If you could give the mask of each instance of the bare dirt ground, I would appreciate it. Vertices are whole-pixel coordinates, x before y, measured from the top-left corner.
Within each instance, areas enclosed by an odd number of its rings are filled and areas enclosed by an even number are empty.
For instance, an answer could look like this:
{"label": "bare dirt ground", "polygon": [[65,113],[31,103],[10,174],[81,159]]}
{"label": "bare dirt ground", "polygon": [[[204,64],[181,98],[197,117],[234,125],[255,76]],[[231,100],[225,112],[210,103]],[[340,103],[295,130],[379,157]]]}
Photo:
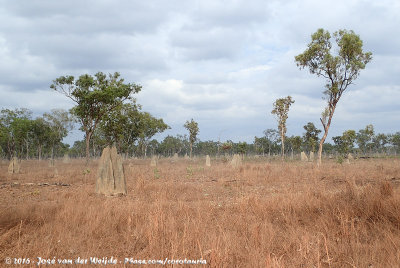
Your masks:
{"label": "bare dirt ground", "polygon": [[[246,160],[241,167],[232,170],[227,163],[211,161],[212,167],[205,167],[205,160],[180,160],[174,163],[169,159],[162,159],[157,167],[150,167],[150,160],[126,160],[124,164],[129,195],[122,197],[104,197],[94,193],[98,161],[93,160],[86,169],[83,160],[73,160],[69,165],[57,160],[54,167],[49,167],[47,161],[23,161],[20,174],[7,175],[8,163],[3,161],[0,166],[0,267],[24,266],[29,267],[37,264],[39,256],[43,262],[55,260],[55,264],[43,265],[54,267],[85,267],[78,261],[90,263],[90,257],[96,257],[106,262],[118,261],[113,267],[137,267],[134,261],[183,260],[203,261],[207,264],[167,264],[168,267],[396,267],[400,265],[400,159],[357,160],[349,165],[326,161],[320,169],[312,163],[292,162],[270,162],[260,159]],[[73,263],[60,265],[58,260]],[[14,264],[28,260],[29,264]],[[159,263],[148,267],[162,267]]]}

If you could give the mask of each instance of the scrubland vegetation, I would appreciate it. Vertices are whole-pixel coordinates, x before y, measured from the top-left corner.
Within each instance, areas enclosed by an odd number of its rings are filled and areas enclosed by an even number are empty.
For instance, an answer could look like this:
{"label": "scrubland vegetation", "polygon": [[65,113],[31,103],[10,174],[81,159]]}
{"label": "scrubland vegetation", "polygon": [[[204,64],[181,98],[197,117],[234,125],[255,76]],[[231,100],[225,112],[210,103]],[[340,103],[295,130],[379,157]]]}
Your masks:
{"label": "scrubland vegetation", "polygon": [[320,169],[310,162],[282,162],[259,159],[246,159],[240,167],[233,169],[225,161],[212,159],[212,167],[206,168],[204,159],[173,161],[169,159],[161,159],[156,167],[150,167],[150,160],[129,159],[124,162],[128,193],[125,197],[107,197],[94,194],[97,165],[97,160],[92,160],[86,168],[84,160],[74,160],[67,164],[57,159],[54,167],[49,167],[47,161],[28,160],[22,162],[20,174],[7,175],[7,162],[3,161],[0,166],[0,257],[3,266],[5,257],[20,258],[65,258],[114,257],[123,262],[126,257],[138,259],[205,259],[208,267],[397,267],[400,262],[400,161],[396,159],[372,159],[356,160],[349,165],[327,160]]}

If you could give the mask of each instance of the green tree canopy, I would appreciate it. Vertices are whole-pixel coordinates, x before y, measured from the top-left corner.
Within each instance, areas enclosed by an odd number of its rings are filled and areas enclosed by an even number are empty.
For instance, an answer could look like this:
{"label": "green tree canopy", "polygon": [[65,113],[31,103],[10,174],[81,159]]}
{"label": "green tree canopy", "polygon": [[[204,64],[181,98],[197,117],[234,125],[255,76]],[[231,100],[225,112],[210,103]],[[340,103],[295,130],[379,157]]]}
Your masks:
{"label": "green tree canopy", "polygon": [[103,119],[100,121],[99,128],[102,134],[106,141],[105,142],[106,144],[111,145],[115,143],[117,145],[118,151],[123,152],[127,152],[131,147],[139,138],[140,124],[140,106],[134,102],[127,103],[121,103],[115,107],[112,111],[104,115]]}
{"label": "green tree canopy", "polygon": [[141,106],[133,102],[130,103],[120,104],[114,109],[110,113],[106,114],[100,123],[100,128],[108,144],[116,143],[119,150],[122,152],[128,153],[128,151],[133,149],[133,145],[135,142],[139,142],[140,152],[145,157],[147,153],[147,147],[150,139],[156,134],[164,131],[170,127],[164,123],[163,119],[158,119],[152,116],[150,113],[141,111]]}
{"label": "green tree canopy", "polygon": [[101,72],[98,72],[93,76],[86,74],[80,76],[77,80],[72,76],[62,76],[53,81],[53,84],[49,87],[63,94],[72,100],[76,105],[71,109],[71,113],[75,115],[81,124],[82,128],[85,132],[86,148],[86,157],[88,163],[89,157],[89,151],[90,139],[96,128],[105,115],[110,112],[125,101],[132,98],[131,94],[137,93],[141,90],[141,86],[129,83],[124,83],[124,79],[120,78],[120,73],[109,74],[108,76]]}
{"label": "green tree canopy", "polygon": [[287,139],[291,147],[293,153],[294,152],[299,153],[301,149],[302,145],[303,142],[301,137],[299,136],[290,136],[292,137],[288,138]]}
{"label": "green tree canopy", "polygon": [[344,132],[343,132],[342,136],[337,136],[332,138],[338,150],[341,154],[345,155],[351,152],[354,147],[354,143],[356,139],[356,132],[353,130],[348,130]]}
{"label": "green tree canopy", "polygon": [[390,136],[389,140],[393,147],[394,147],[395,151],[395,152],[399,152],[400,150],[400,132],[397,132],[391,135]]}
{"label": "green tree canopy", "polygon": [[303,134],[303,139],[306,146],[307,146],[307,150],[311,152],[315,152],[315,148],[318,143],[319,139],[318,136],[321,132],[321,130],[317,129],[313,123],[312,122],[308,122],[307,125],[306,124],[303,128],[307,131]]}
{"label": "green tree canopy", "polygon": [[372,140],[374,136],[374,129],[373,125],[370,124],[365,127],[365,129],[360,129],[356,136],[356,141],[359,148],[362,152],[364,155],[367,151],[367,149],[372,149]]}
{"label": "green tree canopy", "polygon": [[37,149],[38,159],[41,160],[43,146],[50,145],[51,140],[54,135],[50,126],[50,125],[41,117],[35,119],[32,123],[32,127],[33,139],[36,145]]}
{"label": "green tree canopy", "polygon": [[185,142],[186,137],[185,136],[177,135],[177,137],[175,137],[168,135],[168,136],[164,138],[160,145],[160,150],[167,156],[171,156],[175,154],[176,153],[180,154],[182,150],[186,147]]}
{"label": "green tree canopy", "polygon": [[372,144],[374,149],[380,151],[384,152],[385,151],[385,147],[389,142],[389,136],[385,134],[381,133],[379,133],[373,137]]}
{"label": "green tree canopy", "polygon": [[32,137],[32,133],[31,118],[32,112],[27,109],[26,108],[12,110],[8,109],[2,109],[0,112],[0,144],[4,155],[5,155],[9,158],[16,156],[21,157],[23,152],[27,147],[23,145],[29,144]]}
{"label": "green tree canopy", "polygon": [[199,131],[198,123],[191,119],[191,121],[186,121],[186,124],[185,122],[184,126],[189,132],[190,152],[190,158],[192,157],[192,153],[193,145],[197,138]]}

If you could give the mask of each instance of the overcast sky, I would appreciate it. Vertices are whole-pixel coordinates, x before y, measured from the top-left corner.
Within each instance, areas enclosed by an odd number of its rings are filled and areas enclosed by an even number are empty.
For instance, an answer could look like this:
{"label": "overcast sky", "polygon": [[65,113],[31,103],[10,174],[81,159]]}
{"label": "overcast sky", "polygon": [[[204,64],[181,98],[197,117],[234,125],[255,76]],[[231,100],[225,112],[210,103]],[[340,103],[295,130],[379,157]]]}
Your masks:
{"label": "overcast sky", "polygon": [[[400,1],[350,0],[320,1],[316,0],[270,1],[261,0],[231,1],[203,0],[195,1],[162,0],[142,1],[130,0],[108,1],[0,0],[0,108],[30,108],[37,116],[54,108],[70,109],[74,104],[65,97],[49,88],[54,79],[63,75],[93,74],[99,71],[107,73],[120,72],[125,81],[143,85],[143,90],[136,96],[143,110],[163,119],[172,128],[159,137],[187,133],[182,124],[192,118],[199,123],[201,140],[227,140],[252,142],[255,136],[262,136],[263,130],[278,127],[271,113],[273,101],[291,95],[295,101],[289,112],[288,135],[302,135],[304,125],[311,121],[320,129],[319,117],[325,106],[323,95],[325,81],[296,66],[294,57],[304,51],[314,32],[320,27],[333,32],[340,29],[354,30],[364,42],[364,49],[373,53],[373,59],[341,98],[334,115],[329,138],[349,129],[359,130],[372,123],[378,133],[392,133],[400,130]],[[83,136],[76,132],[68,136],[67,143]]]}

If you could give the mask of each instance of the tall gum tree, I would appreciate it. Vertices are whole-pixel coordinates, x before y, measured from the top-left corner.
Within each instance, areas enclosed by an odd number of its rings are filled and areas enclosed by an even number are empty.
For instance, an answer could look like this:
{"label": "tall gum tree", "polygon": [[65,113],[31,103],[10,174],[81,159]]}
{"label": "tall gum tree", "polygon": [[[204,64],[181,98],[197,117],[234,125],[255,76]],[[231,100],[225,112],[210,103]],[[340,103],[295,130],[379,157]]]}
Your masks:
{"label": "tall gum tree", "polygon": [[192,158],[192,153],[193,145],[197,138],[199,131],[198,123],[191,119],[191,121],[186,121],[184,125],[184,126],[189,132],[190,151],[190,158]]}
{"label": "tall gum tree", "polygon": [[326,79],[325,91],[323,92],[327,101],[327,105],[320,119],[324,130],[324,134],[319,143],[318,160],[318,165],[320,165],[322,160],[322,148],[328,134],[334,112],[337,104],[342,95],[349,85],[359,76],[360,72],[372,58],[372,52],[363,52],[363,43],[359,36],[352,31],[344,30],[336,31],[333,35],[336,42],[337,56],[331,53],[332,48],[331,37],[330,33],[322,29],[318,29],[311,37],[312,41],[308,44],[308,48],[301,54],[295,57],[296,64],[301,69],[308,68],[311,74],[315,74],[319,77],[321,76]]}
{"label": "tall gum tree", "polygon": [[86,74],[80,76],[77,80],[72,76],[62,76],[53,81],[53,84],[49,87],[63,94],[72,100],[76,104],[71,110],[72,114],[77,117],[85,133],[86,151],[86,161],[88,164],[90,156],[89,154],[90,140],[96,128],[105,115],[105,114],[109,113],[119,105],[121,105],[125,100],[132,99],[131,94],[137,93],[141,90],[141,86],[129,83],[124,83],[124,79],[120,78],[120,74],[117,72],[107,75],[101,72],[98,72],[93,76]]}
{"label": "tall gum tree", "polygon": [[284,149],[285,151],[284,145],[286,132],[287,130],[286,123],[290,106],[295,102],[290,95],[285,98],[281,98],[276,100],[273,105],[273,109],[271,113],[275,115],[278,122],[278,127],[279,133],[281,137],[281,151],[282,161],[284,158]]}

